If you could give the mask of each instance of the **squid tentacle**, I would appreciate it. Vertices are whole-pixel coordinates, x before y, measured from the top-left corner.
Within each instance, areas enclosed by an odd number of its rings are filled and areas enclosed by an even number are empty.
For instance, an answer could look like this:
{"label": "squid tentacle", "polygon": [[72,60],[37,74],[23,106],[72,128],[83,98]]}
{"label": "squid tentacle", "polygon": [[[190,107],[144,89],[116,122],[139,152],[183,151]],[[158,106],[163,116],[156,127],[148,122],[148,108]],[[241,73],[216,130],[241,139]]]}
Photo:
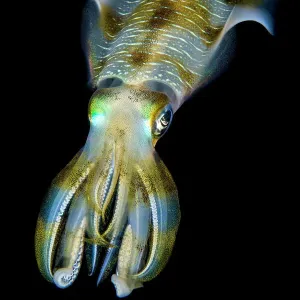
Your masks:
{"label": "squid tentacle", "polygon": [[86,204],[84,198],[81,193],[71,204],[70,210],[68,218],[60,244],[60,245],[56,259],[56,263],[54,277],[54,281],[57,286],[61,288],[65,288],[71,285],[76,279],[81,266],[82,257],[84,246],[84,238],[87,222],[86,218],[87,209]]}
{"label": "squid tentacle", "polygon": [[[150,199],[152,224],[152,242],[150,246],[150,251],[148,259],[143,269],[136,274],[132,275],[133,279],[140,281],[149,281],[158,275],[165,266],[173,248],[180,219],[180,212],[177,191],[170,175],[168,174],[167,169],[162,167],[163,163],[161,162],[155,163],[158,169],[151,169],[154,171],[146,173],[138,166],[137,167],[138,172],[142,177]],[[145,165],[145,171],[150,168],[148,161]]]}
{"label": "squid tentacle", "polygon": [[[128,159],[123,158],[122,164],[117,164],[115,171],[118,175],[118,178],[116,192],[116,203],[114,208],[113,215],[105,230],[101,236],[111,238],[119,227],[120,219],[123,213],[124,207],[123,202],[127,202],[127,197],[129,192],[128,187],[130,187],[131,175],[131,169],[128,169]],[[116,155],[117,158],[120,154],[124,154],[123,147],[118,147]],[[105,206],[106,212],[109,206],[110,205],[105,205],[105,201],[103,207]],[[111,206],[113,196],[109,201]],[[121,199],[125,197],[126,199]]]}
{"label": "squid tentacle", "polygon": [[116,148],[114,142],[114,148],[112,164],[113,165],[111,181],[108,187],[106,194],[101,197],[101,202],[102,214],[101,214],[103,221],[104,224],[107,223],[106,217],[107,211],[113,200],[114,192],[115,194],[115,189],[119,180],[120,174],[122,153],[117,153]]}
{"label": "squid tentacle", "polygon": [[141,282],[133,279],[131,275],[138,273],[141,267],[146,249],[150,228],[150,207],[148,199],[145,198],[139,187],[136,190],[134,201],[131,204],[129,215],[129,223],[126,228],[119,254],[118,260],[117,273],[112,276],[111,280],[115,286],[118,297],[124,297],[129,295],[133,289],[138,288],[143,286]]}
{"label": "squid tentacle", "polygon": [[[86,254],[89,273],[90,276],[94,274],[99,261],[101,250],[103,246],[109,247],[110,245],[108,240],[104,238],[101,232],[104,230],[103,207],[106,202],[111,202],[112,195],[111,191],[114,191],[117,183],[115,178],[117,178],[116,173],[118,174],[118,169],[115,162],[116,158],[115,144],[114,143],[111,151],[109,151],[109,157],[103,170],[95,170],[97,171],[91,179],[89,183],[89,189],[88,196],[93,199],[89,201],[96,204],[89,208],[89,210],[87,235],[90,237],[85,239],[87,243],[86,250]],[[97,209],[93,209],[96,205]]]}
{"label": "squid tentacle", "polygon": [[69,208],[71,202],[76,192],[82,184],[88,175],[93,164],[86,162],[86,158],[84,153],[80,154],[77,154],[69,164],[65,168],[54,180],[52,186],[41,209],[36,228],[35,243],[35,249],[38,265],[41,272],[48,281],[53,281],[53,273],[52,268],[55,252],[64,222],[65,217]]}
{"label": "squid tentacle", "polygon": [[119,178],[118,187],[116,198],[116,202],[112,220],[107,229],[102,236],[109,239],[109,241],[112,246],[107,249],[105,257],[97,280],[97,285],[99,285],[110,273],[114,267],[117,261],[117,257],[121,240],[126,224],[127,220],[128,208],[127,204],[128,190],[126,182],[123,182],[123,178]]}
{"label": "squid tentacle", "polygon": [[[103,166],[99,165],[94,168],[94,172],[90,175],[87,181],[87,200],[89,204],[88,217],[87,235],[88,237],[84,240],[88,243],[96,246],[97,245],[108,246],[109,244],[104,238],[100,232],[102,211],[103,202],[106,200],[105,194],[107,193],[108,186],[111,178],[111,174],[113,171],[112,158],[110,158],[107,163]],[[101,201],[98,201],[100,197]]]}

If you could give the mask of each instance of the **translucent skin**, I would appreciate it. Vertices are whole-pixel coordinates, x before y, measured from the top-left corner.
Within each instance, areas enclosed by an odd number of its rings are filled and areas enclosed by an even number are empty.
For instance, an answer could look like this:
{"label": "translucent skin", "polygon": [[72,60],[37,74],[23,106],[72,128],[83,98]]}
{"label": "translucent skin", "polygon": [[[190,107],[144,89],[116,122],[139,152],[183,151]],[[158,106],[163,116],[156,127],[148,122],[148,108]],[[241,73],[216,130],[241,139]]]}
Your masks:
{"label": "translucent skin", "polygon": [[[155,151],[155,144],[167,129],[171,121],[170,117],[196,88],[204,84],[212,74],[210,63],[213,57],[217,66],[224,56],[216,57],[216,46],[222,46],[220,40],[224,34],[223,30],[234,25],[227,22],[235,4],[254,1],[192,0],[145,0],[141,1],[121,0],[89,0],[84,15],[84,44],[90,68],[90,83],[96,90],[91,99],[89,106],[90,131],[85,146],[61,172],[54,180],[43,205],[37,223],[35,244],[38,267],[45,278],[62,289],[70,286],[78,276],[83,255],[86,255],[89,275],[93,275],[100,267],[97,284],[101,282],[116,268],[116,273],[111,278],[119,297],[128,296],[134,288],[142,287],[142,282],[151,280],[164,268],[172,251],[180,220],[180,213],[177,189],[169,172]],[[236,20],[243,21],[244,17]]]}

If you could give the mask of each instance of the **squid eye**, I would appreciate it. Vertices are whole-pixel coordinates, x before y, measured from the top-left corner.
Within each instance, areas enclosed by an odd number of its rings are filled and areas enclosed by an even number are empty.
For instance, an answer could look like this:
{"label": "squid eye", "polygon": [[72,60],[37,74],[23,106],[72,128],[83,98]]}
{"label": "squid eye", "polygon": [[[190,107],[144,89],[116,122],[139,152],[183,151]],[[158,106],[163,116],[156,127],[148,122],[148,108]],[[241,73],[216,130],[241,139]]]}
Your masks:
{"label": "squid eye", "polygon": [[172,109],[170,105],[168,105],[160,112],[158,117],[154,123],[153,133],[155,137],[161,137],[167,130],[172,120],[173,114]]}

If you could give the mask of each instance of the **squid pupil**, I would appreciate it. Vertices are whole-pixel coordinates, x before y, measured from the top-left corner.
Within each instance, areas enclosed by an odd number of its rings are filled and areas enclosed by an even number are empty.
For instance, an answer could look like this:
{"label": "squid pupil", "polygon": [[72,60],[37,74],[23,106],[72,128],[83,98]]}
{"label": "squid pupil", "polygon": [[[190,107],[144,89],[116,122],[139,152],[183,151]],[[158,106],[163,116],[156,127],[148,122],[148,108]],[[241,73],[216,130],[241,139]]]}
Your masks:
{"label": "squid pupil", "polygon": [[167,126],[169,124],[171,117],[171,113],[169,110],[162,116],[161,120],[161,124],[164,126]]}

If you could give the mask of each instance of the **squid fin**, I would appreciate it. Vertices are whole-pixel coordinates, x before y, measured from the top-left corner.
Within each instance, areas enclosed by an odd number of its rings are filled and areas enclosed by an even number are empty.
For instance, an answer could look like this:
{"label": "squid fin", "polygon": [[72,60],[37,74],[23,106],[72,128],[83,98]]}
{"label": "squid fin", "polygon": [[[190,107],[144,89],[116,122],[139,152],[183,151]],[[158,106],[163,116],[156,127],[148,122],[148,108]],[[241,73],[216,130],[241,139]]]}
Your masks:
{"label": "squid fin", "polygon": [[237,5],[233,10],[221,34],[220,38],[222,39],[223,36],[232,28],[240,23],[247,21],[252,21],[260,23],[261,25],[265,27],[270,34],[274,35],[274,19],[267,9],[263,7],[255,7],[248,5]]}
{"label": "squid fin", "polygon": [[205,86],[210,83],[220,75],[226,69],[235,49],[233,41],[235,38],[235,31],[230,29],[243,22],[250,21],[257,22],[263,26],[271,35],[275,35],[275,27],[274,10],[277,0],[240,0],[242,1],[235,0],[231,1],[226,1],[227,4],[236,4],[231,13],[224,27],[215,43],[211,52],[209,67],[206,78],[199,87],[203,88]]}
{"label": "squid fin", "polygon": [[[273,7],[275,7],[274,2],[275,4],[276,0],[272,1],[264,0],[266,1],[260,0],[245,0],[243,1],[226,1],[230,4],[236,4],[231,13],[229,17],[214,46],[215,49],[211,52],[215,52],[224,38],[227,33],[233,28],[240,23],[248,21],[252,21],[257,22],[266,28],[266,29],[270,34],[274,35],[274,26],[275,22],[271,12]],[[270,5],[269,2],[273,2],[273,6]]]}
{"label": "squid fin", "polygon": [[[227,2],[239,3],[233,9],[229,17],[229,18],[224,27],[214,46],[215,49],[211,52],[214,54],[217,50],[220,44],[223,40],[226,34],[233,28],[237,25],[243,22],[250,21],[257,22],[266,28],[266,29],[270,34],[274,35],[275,31],[274,28],[275,23],[274,18],[271,12],[273,7],[275,7],[274,3],[277,1],[267,1],[269,0],[261,1],[249,0],[247,1],[229,1]],[[269,2],[273,2],[273,6],[270,5]]]}

